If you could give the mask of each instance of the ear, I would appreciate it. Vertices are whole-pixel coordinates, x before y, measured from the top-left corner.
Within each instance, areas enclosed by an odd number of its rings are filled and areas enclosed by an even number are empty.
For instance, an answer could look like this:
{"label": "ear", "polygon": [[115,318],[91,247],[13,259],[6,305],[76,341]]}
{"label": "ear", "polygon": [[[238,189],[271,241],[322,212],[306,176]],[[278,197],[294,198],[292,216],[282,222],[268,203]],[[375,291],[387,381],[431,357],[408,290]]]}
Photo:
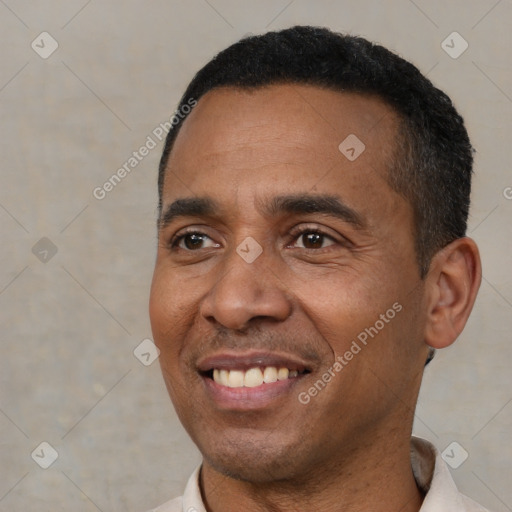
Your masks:
{"label": "ear", "polygon": [[445,247],[433,257],[429,272],[426,278],[427,300],[427,315],[425,331],[425,343],[435,349],[444,348],[452,344],[462,331],[473,307],[481,281],[481,263],[478,249],[475,242],[467,236],[456,240]]}

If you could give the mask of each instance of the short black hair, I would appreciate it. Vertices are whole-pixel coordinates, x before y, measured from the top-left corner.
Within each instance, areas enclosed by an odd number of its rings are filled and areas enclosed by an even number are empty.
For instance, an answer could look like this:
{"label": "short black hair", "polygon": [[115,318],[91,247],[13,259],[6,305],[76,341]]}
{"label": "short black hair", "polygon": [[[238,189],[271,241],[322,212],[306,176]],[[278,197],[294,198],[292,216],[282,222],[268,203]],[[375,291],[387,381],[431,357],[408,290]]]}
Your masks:
{"label": "short black hair", "polygon": [[432,256],[450,242],[465,235],[470,199],[473,152],[463,120],[446,94],[437,88],[412,64],[385,48],[360,37],[336,33],[326,28],[306,26],[296,26],[287,29],[244,38],[219,53],[198,72],[188,86],[178,106],[177,122],[168,133],[159,167],[158,189],[160,211],[162,204],[162,192],[168,159],[181,125],[190,111],[189,101],[198,101],[205,93],[220,87],[251,89],[277,84],[297,84],[312,85],[337,91],[376,96],[393,108],[400,120],[399,132],[393,162],[387,178],[391,187],[409,201],[413,209],[415,230],[415,248],[422,279],[427,274]]}

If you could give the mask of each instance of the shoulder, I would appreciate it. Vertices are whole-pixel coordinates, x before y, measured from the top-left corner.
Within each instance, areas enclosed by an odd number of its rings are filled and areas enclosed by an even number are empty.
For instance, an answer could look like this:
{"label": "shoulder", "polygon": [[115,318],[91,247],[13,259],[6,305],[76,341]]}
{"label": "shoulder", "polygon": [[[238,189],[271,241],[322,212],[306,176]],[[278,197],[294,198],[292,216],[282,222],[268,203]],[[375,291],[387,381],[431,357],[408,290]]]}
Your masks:
{"label": "shoulder", "polygon": [[448,466],[435,446],[423,439],[412,437],[411,442],[411,465],[418,487],[426,494],[420,512],[489,512],[488,510],[458,491]]}
{"label": "shoulder", "polygon": [[171,500],[155,508],[146,512],[182,512],[182,505],[183,501],[182,497],[178,497]]}
{"label": "shoulder", "polygon": [[202,501],[199,483],[199,479],[201,467],[200,464],[194,471],[190,477],[185,488],[183,496],[175,498],[155,508],[146,512],[206,512]]}
{"label": "shoulder", "polygon": [[464,506],[464,510],[468,512],[491,512],[470,498],[460,493],[460,497],[462,502]]}

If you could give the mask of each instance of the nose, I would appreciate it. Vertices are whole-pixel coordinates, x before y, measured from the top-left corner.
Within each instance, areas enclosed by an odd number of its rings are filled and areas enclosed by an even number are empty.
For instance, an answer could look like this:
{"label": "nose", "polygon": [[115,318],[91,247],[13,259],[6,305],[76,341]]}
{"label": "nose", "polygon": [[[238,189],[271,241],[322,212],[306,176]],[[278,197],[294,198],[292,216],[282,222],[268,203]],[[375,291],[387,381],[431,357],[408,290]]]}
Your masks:
{"label": "nose", "polygon": [[256,321],[266,320],[275,322],[284,321],[292,313],[292,304],[286,293],[286,288],[271,268],[264,252],[255,262],[249,263],[237,254],[234,250],[221,268],[214,284],[202,301],[200,308],[201,315],[210,322],[219,324],[228,329],[243,331]]}

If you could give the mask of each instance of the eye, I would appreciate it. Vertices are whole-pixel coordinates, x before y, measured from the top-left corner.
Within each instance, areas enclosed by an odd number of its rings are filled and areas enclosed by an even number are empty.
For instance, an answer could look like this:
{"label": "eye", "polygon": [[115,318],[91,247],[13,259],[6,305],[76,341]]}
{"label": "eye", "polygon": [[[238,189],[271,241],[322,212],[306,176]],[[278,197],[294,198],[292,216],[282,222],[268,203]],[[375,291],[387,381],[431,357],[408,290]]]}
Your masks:
{"label": "eye", "polygon": [[309,249],[321,249],[335,244],[336,242],[332,237],[322,232],[317,230],[305,230],[296,235],[294,247]]}
{"label": "eye", "polygon": [[212,247],[219,247],[220,245],[214,241],[204,233],[196,232],[190,232],[177,236],[171,243],[171,247],[173,248],[177,247],[184,250],[191,251]]}

